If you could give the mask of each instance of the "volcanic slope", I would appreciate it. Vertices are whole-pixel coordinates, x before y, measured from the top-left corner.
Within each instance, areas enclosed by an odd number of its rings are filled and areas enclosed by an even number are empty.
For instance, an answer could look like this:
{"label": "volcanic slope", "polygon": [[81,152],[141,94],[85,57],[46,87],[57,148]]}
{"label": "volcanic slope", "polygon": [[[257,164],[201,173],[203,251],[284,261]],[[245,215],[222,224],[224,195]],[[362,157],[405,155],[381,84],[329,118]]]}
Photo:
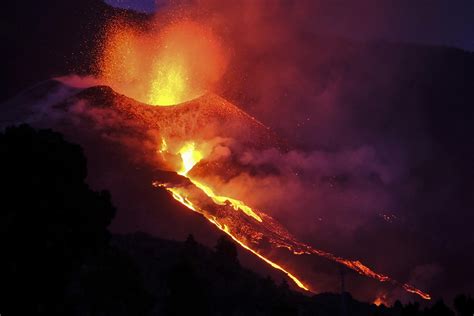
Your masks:
{"label": "volcanic slope", "polygon": [[[220,195],[211,184],[202,182],[190,173],[191,169],[200,165],[208,173],[218,174],[230,164],[221,164],[221,168],[211,168],[212,164],[202,164],[218,145],[227,144],[231,151],[236,148],[252,148],[258,150],[272,149],[285,150],[284,144],[266,127],[234,105],[215,95],[209,94],[185,103],[168,107],[146,105],[116,93],[111,88],[104,86],[94,86],[83,89],[74,88],[68,89],[61,83],[50,95],[39,94],[38,100],[29,105],[28,110],[21,111],[21,105],[16,103],[21,96],[5,106],[18,109],[19,113],[29,113],[29,117],[17,117],[17,122],[26,121],[38,127],[48,127],[56,129],[68,135],[72,135],[86,131],[126,147],[131,160],[146,162],[153,169],[168,168],[187,178],[172,183],[158,179],[153,184],[158,187],[165,187],[174,198],[190,209],[202,215],[218,228],[229,235],[244,248],[248,250],[273,267],[284,272],[301,288],[308,289],[305,285],[293,275],[266,255],[277,249],[286,249],[296,255],[315,255],[343,265],[362,275],[384,282],[400,286],[429,300],[429,295],[407,284],[401,284],[382,274],[377,273],[358,261],[348,260],[314,248],[299,241],[277,221],[262,211],[253,209],[242,201],[226,196]],[[227,154],[225,161],[232,161]],[[31,89],[27,95],[35,95]],[[44,89],[40,86],[34,89]]]}
{"label": "volcanic slope", "polygon": [[66,107],[74,105],[77,101],[86,101],[91,108],[114,108],[119,114],[125,118],[134,120],[149,128],[157,129],[165,137],[173,137],[183,139],[207,139],[217,137],[239,139],[239,142],[257,149],[274,148],[285,149],[284,142],[277,137],[271,130],[233,104],[214,94],[207,94],[190,101],[172,106],[152,106],[141,103],[118,93],[106,86],[95,86],[82,91],[65,101]]}

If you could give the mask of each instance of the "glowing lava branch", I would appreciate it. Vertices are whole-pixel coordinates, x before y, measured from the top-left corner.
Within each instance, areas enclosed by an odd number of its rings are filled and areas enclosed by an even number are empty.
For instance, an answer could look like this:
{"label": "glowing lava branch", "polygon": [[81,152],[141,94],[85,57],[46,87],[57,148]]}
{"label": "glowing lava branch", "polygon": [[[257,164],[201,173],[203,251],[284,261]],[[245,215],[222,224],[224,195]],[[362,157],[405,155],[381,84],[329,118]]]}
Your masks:
{"label": "glowing lava branch", "polygon": [[426,300],[430,300],[431,298],[431,296],[429,294],[422,291],[408,284],[403,284],[403,288],[408,292],[419,295],[421,297]]}
{"label": "glowing lava branch", "polygon": [[168,187],[164,184],[154,183],[155,186],[163,187],[172,194],[173,198],[184,205],[188,208],[202,215],[210,222],[216,226],[217,228],[225,233],[241,246],[248,251],[249,251],[268,264],[274,268],[281,271],[285,274],[299,287],[307,291],[311,291],[308,287],[294,275],[286,270],[281,266],[272,261],[265,257],[237,238],[230,230],[228,226],[224,224],[220,224],[217,218],[207,215],[207,212],[201,210],[197,207],[185,197],[181,195],[181,194],[177,188]]}
{"label": "glowing lava branch", "polygon": [[316,255],[338,263],[345,266],[361,275],[362,275],[372,278],[381,282],[388,282],[397,286],[400,286],[408,292],[415,294],[426,300],[430,300],[432,298],[429,294],[422,291],[409,284],[402,284],[388,276],[376,272],[371,269],[358,260],[348,260],[322,250],[316,249],[309,245],[300,242],[278,223],[274,219],[267,215],[265,215],[266,228],[270,227],[276,233],[275,236],[279,238],[271,239],[268,240],[277,248],[286,248],[295,255]]}
{"label": "glowing lava branch", "polygon": [[[194,203],[190,202],[187,198],[185,198],[179,194],[179,192],[173,188],[167,188],[165,187],[168,191],[172,193],[173,198],[174,198],[181,203],[190,209],[194,211],[199,212],[193,204]],[[161,184],[157,186],[163,186]]]}
{"label": "glowing lava branch", "polygon": [[274,268],[279,270],[283,272],[299,287],[307,291],[310,291],[308,287],[303,284],[300,280],[290,273],[283,268],[279,265],[271,261],[254,250],[248,246],[246,245],[238,239],[230,232],[229,228],[225,225],[222,227],[217,221],[213,221],[211,220],[217,227],[228,234],[231,238],[244,248],[249,251],[251,252]]}
{"label": "glowing lava branch", "polygon": [[[197,187],[201,190],[218,205],[225,205],[230,204],[235,211],[240,210],[257,221],[262,223],[262,219],[249,206],[245,205],[242,201],[228,197],[216,195],[211,188],[189,177],[188,173],[197,163],[203,159],[202,153],[197,150],[194,142],[187,142],[179,149],[178,153],[181,157],[182,161],[182,165],[178,173],[179,174],[186,177]],[[207,212],[201,210],[179,192],[179,188],[168,187],[167,185],[154,183],[154,185],[164,187],[172,194],[173,198],[192,210],[201,214],[219,229],[224,232],[245,249],[249,251],[274,268],[283,272],[299,287],[304,290],[309,291],[308,287],[294,275],[286,270],[281,266],[265,257],[239,239],[233,234],[228,226],[220,223],[216,217],[209,216]],[[168,149],[167,141],[163,138],[159,152],[162,152]]]}
{"label": "glowing lava branch", "polygon": [[299,249],[295,251],[293,247],[285,245],[283,247],[287,248],[291,251],[296,255],[307,254],[314,254],[328,259],[339,263],[353,270],[359,274],[375,279],[381,282],[389,282],[397,286],[400,286],[408,292],[415,294],[426,300],[430,300],[431,296],[427,293],[420,290],[409,284],[401,284],[397,281],[393,279],[388,276],[378,273],[374,271],[359,261],[348,260],[334,255],[330,253],[316,249],[312,248],[311,246],[296,242],[301,247],[307,248],[304,250]]}
{"label": "glowing lava branch", "polygon": [[228,202],[232,206],[235,211],[240,210],[249,216],[262,223],[262,220],[260,216],[256,214],[254,210],[243,202],[239,200],[224,196],[220,196],[215,194],[212,189],[204,184],[193,179],[188,177],[188,179],[200,189],[218,205],[226,205]]}
{"label": "glowing lava branch", "polygon": [[178,152],[178,154],[180,154],[182,161],[182,166],[180,169],[177,173],[183,176],[187,176],[187,174],[203,157],[202,153],[196,150],[195,147],[195,143],[193,142],[187,142]]}
{"label": "glowing lava branch", "polygon": [[195,149],[195,142],[188,142],[177,152],[181,155],[182,162],[182,166],[178,173],[179,174],[186,177],[195,185],[200,189],[218,205],[226,205],[228,202],[236,211],[241,210],[247,215],[253,217],[256,221],[262,222],[261,218],[252,208],[248,206],[243,202],[239,200],[225,196],[216,195],[212,189],[208,186],[203,183],[196,180],[188,176],[188,172],[192,169],[194,165],[198,163],[203,157],[202,153]]}
{"label": "glowing lava branch", "polygon": [[[188,172],[205,157],[196,147],[195,142],[187,142],[176,152],[181,156],[182,163],[178,173],[190,180],[192,184],[209,198],[217,205],[225,206],[230,205],[236,211],[242,211],[242,213],[227,214],[223,213],[217,216],[210,211],[190,201],[195,199],[199,204],[199,198],[193,197],[189,187],[181,186],[173,186],[168,184],[154,183],[154,185],[163,187],[171,193],[175,199],[190,209],[202,215],[222,231],[227,234],[244,248],[251,252],[274,268],[284,272],[299,288],[309,290],[300,280],[280,266],[262,255],[250,245],[258,245],[263,237],[276,248],[285,248],[295,255],[316,255],[341,264],[360,274],[377,280],[381,282],[387,282],[403,288],[408,292],[418,295],[422,298],[427,300],[431,299],[430,295],[408,284],[402,284],[388,276],[376,272],[357,260],[348,260],[315,248],[299,241],[278,222],[270,216],[262,212],[256,212],[242,201],[227,197],[216,195],[210,187],[192,178]],[[159,152],[168,149],[168,144],[163,138]],[[243,219],[239,214],[244,214],[252,219]]]}

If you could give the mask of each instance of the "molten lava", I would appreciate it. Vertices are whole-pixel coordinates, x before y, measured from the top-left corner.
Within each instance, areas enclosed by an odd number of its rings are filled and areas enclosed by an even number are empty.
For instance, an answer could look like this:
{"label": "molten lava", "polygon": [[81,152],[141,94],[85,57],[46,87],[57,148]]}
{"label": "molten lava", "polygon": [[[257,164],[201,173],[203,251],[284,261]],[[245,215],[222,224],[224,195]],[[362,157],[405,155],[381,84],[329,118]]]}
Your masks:
{"label": "molten lava", "polygon": [[[188,176],[188,173],[203,157],[202,153],[196,150],[194,142],[187,142],[184,146],[179,149],[178,153],[181,157],[182,161],[182,165],[178,173],[179,174],[188,178],[195,186],[201,190],[218,205],[226,205],[227,202],[232,206],[235,211],[240,211],[260,222],[262,222],[262,220],[251,207],[247,206],[244,202],[229,197],[216,195],[212,189],[204,184]],[[222,224],[216,216],[206,216],[207,212],[201,210],[190,201],[181,193],[179,189],[160,184],[155,184],[155,185],[164,187],[170,192],[175,199],[190,209],[203,215],[212,223],[222,231],[224,232],[245,249],[251,252],[258,257],[274,268],[281,271],[294,281],[297,286],[309,292],[309,288],[302,283],[299,279],[279,265],[262,255],[239,239],[226,224]],[[165,150],[167,142],[163,138],[160,151]]]}
{"label": "molten lava", "polygon": [[[375,279],[381,282],[389,282],[395,285],[403,287],[407,292],[414,293],[427,300],[431,299],[430,295],[408,284],[401,284],[387,276],[373,271],[358,260],[348,260],[310,246],[299,241],[286,230],[283,226],[270,216],[262,212],[254,210],[243,202],[229,197],[216,195],[212,189],[207,185],[190,176],[189,173],[195,165],[205,158],[202,152],[198,150],[195,142],[191,141],[184,143],[175,154],[181,155],[181,165],[176,172],[189,179],[193,186],[174,185],[155,182],[155,186],[163,187],[170,192],[175,199],[190,209],[201,214],[222,231],[227,234],[240,245],[254,254],[274,268],[283,272],[294,281],[297,286],[305,290],[310,290],[307,286],[295,276],[280,265],[272,261],[263,255],[257,250],[261,240],[264,236],[275,248],[285,248],[295,255],[317,255],[343,265],[362,275]],[[215,205],[209,206],[202,202],[202,194],[211,199]],[[169,150],[166,139],[162,141],[160,152]],[[220,205],[223,209],[210,210]],[[230,206],[234,213],[225,210]]]}
{"label": "molten lava", "polygon": [[210,29],[193,22],[186,21],[173,24],[158,30],[153,27],[148,30],[138,30],[124,23],[116,22],[111,24],[109,28],[107,38],[99,64],[101,76],[105,83],[117,91],[142,102],[153,105],[170,106],[196,98],[206,93],[221,76],[226,68],[226,57],[219,41]]}
{"label": "molten lava", "polygon": [[[199,151],[195,150],[195,143],[193,142],[188,142],[177,152],[180,154],[182,161],[182,165],[181,169],[177,173],[184,176],[203,158],[203,156]],[[166,141],[163,142],[166,144]]]}
{"label": "molten lava", "polygon": [[247,206],[244,202],[230,197],[217,195],[211,188],[203,183],[196,180],[192,178],[187,175],[188,173],[203,157],[202,153],[195,149],[195,142],[187,142],[177,153],[180,154],[182,161],[182,167],[177,173],[188,178],[194,185],[200,189],[218,205],[226,205],[228,202],[236,211],[240,210],[247,215],[252,217],[258,221],[262,223],[262,219],[253,211],[251,207]]}

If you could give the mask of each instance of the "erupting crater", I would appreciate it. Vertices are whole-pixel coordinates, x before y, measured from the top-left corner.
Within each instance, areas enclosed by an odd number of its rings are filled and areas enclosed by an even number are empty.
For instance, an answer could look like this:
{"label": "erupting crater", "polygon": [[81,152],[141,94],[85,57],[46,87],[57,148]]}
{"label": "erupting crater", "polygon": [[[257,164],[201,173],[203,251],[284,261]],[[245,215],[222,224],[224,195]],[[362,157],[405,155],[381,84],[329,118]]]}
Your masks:
{"label": "erupting crater", "polygon": [[214,34],[211,29],[191,21],[186,21],[177,23],[172,23],[166,27],[160,28],[151,25],[146,29],[138,29],[124,22],[116,22],[111,24],[108,29],[102,55],[99,61],[99,70],[104,83],[117,91],[146,104],[161,106],[171,106],[191,100],[203,95],[213,86],[222,75],[225,70],[227,62],[226,55],[219,40]]}

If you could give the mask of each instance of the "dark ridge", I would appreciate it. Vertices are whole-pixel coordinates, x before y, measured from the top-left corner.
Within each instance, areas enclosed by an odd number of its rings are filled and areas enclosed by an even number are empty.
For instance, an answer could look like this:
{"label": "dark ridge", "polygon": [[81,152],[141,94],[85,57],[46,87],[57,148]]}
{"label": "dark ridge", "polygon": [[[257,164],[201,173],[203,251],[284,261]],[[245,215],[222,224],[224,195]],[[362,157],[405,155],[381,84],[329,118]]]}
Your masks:
{"label": "dark ridge", "polygon": [[106,22],[115,17],[119,17],[132,23],[145,20],[149,17],[145,14],[114,8],[106,4],[101,0],[70,1],[52,0],[38,1],[28,0],[19,2],[15,1],[5,2],[2,6],[0,36],[3,48],[0,53],[0,57],[3,62],[3,67],[0,79],[1,85],[0,102],[16,94],[22,89],[39,81],[46,80],[52,77],[64,75],[73,72],[79,74],[91,74],[97,69],[94,61],[103,39]]}

